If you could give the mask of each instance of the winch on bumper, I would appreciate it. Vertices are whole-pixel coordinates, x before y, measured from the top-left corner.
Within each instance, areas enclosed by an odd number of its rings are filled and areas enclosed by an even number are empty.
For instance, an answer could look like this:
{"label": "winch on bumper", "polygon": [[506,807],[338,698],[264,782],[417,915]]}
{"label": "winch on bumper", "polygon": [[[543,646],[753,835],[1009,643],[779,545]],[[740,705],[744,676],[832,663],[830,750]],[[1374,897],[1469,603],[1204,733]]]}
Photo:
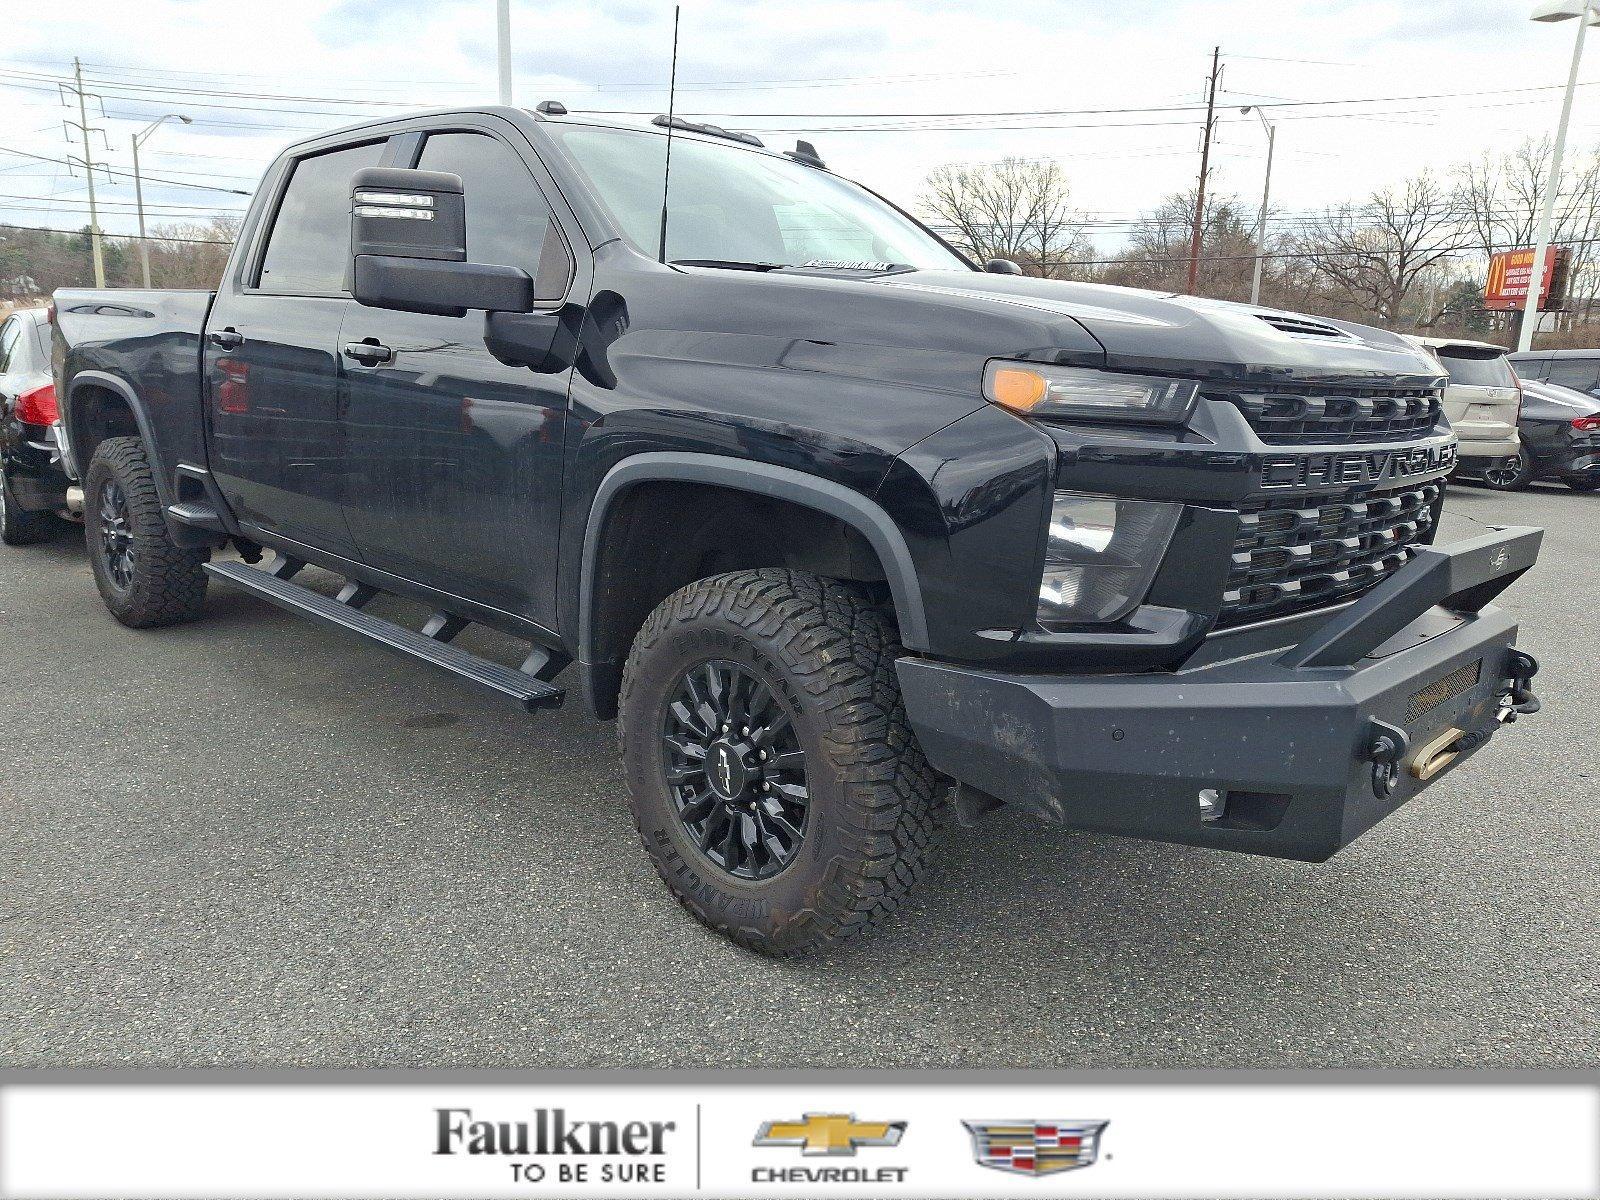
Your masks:
{"label": "winch on bumper", "polygon": [[1515,646],[1517,624],[1488,603],[1536,560],[1542,530],[1516,527],[1448,547],[1422,547],[1411,562],[1353,604],[1319,620],[1296,645],[1262,648],[1175,672],[1125,675],[1042,676],[992,673],[915,658],[900,659],[898,669],[910,721],[931,764],[969,789],[1072,827],[1312,861],[1324,861],[1482,746],[1499,726],[1539,707],[1528,683],[1538,666]]}

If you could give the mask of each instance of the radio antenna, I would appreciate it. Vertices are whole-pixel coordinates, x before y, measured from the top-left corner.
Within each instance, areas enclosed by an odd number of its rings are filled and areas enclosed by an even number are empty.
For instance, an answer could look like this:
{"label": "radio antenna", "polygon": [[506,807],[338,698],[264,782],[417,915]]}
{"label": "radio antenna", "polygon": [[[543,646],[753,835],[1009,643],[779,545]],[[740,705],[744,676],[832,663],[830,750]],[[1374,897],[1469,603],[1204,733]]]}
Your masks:
{"label": "radio antenna", "polygon": [[665,265],[667,249],[668,204],[670,180],[670,165],[673,127],[675,120],[675,86],[678,51],[679,6],[675,5],[668,109],[666,135],[666,153],[663,182],[663,198],[660,225],[659,261]]}

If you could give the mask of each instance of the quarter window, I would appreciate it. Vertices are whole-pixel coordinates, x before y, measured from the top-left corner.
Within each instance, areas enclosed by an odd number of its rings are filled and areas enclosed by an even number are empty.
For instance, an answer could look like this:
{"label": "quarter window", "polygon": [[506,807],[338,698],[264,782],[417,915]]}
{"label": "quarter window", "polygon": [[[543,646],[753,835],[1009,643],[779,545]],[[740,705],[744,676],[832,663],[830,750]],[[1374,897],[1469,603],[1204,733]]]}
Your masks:
{"label": "quarter window", "polygon": [[351,177],[358,170],[379,165],[384,143],[376,142],[301,159],[295,164],[268,241],[258,285],[262,291],[283,294],[336,294],[346,292],[345,277],[350,245],[349,225]]}
{"label": "quarter window", "polygon": [[6,321],[0,329],[0,374],[13,369],[12,363],[21,334],[21,322],[14,318]]}

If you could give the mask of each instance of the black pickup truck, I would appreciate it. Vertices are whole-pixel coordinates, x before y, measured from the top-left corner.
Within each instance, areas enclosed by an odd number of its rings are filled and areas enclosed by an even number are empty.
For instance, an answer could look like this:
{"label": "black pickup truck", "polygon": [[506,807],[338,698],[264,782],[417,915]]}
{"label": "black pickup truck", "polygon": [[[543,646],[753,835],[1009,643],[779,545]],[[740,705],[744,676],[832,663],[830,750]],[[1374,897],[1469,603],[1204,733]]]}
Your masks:
{"label": "black pickup truck", "polygon": [[[1514,622],[1490,601],[1536,560],[1539,530],[1505,529],[1442,549],[1432,544],[1454,455],[1437,365],[1386,331],[1193,298],[1021,277],[1005,262],[980,269],[888,201],[831,173],[808,143],[777,154],[747,135],[673,120],[633,129],[577,118],[550,101],[533,112],[503,107],[424,113],[347,129],[293,145],[266,172],[218,291],[60,291],[55,298],[55,368],[69,459],[85,480],[88,545],[99,589],[115,617],[138,628],[199,617],[210,578],[430,663],[531,709],[560,702],[568,665],[598,719],[614,718],[642,845],[693,915],[752,949],[786,954],[871,928],[896,907],[925,865],[945,806],[967,821],[1003,803],[1071,827],[1312,861],[1324,860],[1482,746],[1501,725],[1537,708]],[[521,664],[484,660],[453,642],[473,622],[527,643]],[[365,611],[379,592],[423,604],[411,626]],[[342,591],[295,581],[307,563],[344,578]]]}

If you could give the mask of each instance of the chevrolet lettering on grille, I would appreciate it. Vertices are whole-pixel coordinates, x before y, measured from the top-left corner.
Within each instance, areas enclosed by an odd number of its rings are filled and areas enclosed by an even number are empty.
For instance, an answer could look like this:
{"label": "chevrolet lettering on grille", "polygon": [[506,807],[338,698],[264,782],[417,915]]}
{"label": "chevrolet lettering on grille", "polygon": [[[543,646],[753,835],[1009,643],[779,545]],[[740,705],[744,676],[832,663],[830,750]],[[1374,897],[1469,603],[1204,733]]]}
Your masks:
{"label": "chevrolet lettering on grille", "polygon": [[1376,450],[1338,454],[1285,455],[1263,458],[1261,469],[1263,490],[1361,485],[1447,471],[1456,461],[1456,444],[1451,442],[1400,450]]}

